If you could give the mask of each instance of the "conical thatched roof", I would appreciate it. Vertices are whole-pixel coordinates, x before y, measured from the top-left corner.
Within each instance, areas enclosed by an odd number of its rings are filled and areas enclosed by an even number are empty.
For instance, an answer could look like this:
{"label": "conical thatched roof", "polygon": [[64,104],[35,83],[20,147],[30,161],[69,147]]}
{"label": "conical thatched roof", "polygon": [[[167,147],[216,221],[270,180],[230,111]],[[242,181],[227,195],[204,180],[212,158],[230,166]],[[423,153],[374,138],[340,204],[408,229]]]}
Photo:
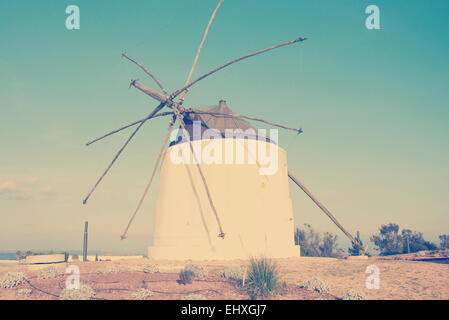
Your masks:
{"label": "conical thatched roof", "polygon": [[[197,108],[192,108],[192,112],[187,115],[184,119],[186,130],[188,131],[191,140],[195,140],[193,126],[195,121],[201,122],[201,137],[203,136],[203,132],[208,129],[212,129],[216,130],[224,137],[227,129],[235,130],[239,129],[243,131],[244,134],[247,129],[254,129],[254,138],[256,138],[257,129],[243,119],[226,117],[220,115],[235,115],[235,113],[227,106],[225,101],[221,100],[217,106],[209,106]],[[181,138],[179,133],[177,141],[179,144]],[[209,113],[213,113],[217,115],[207,114]],[[173,145],[174,141],[170,144]],[[238,136],[241,134],[235,134]]]}
{"label": "conical thatched roof", "polygon": [[[240,129],[244,131],[248,129],[252,129],[256,131],[257,129],[250,124],[246,121],[242,119],[231,118],[223,117],[218,115],[216,116],[208,114],[195,114],[193,118],[194,121],[200,121],[208,128],[215,129],[219,131],[223,134],[225,133],[225,129]],[[219,114],[235,115],[235,113],[226,105],[226,101],[221,100],[218,106],[211,106],[193,109],[194,111],[203,112],[207,112]]]}

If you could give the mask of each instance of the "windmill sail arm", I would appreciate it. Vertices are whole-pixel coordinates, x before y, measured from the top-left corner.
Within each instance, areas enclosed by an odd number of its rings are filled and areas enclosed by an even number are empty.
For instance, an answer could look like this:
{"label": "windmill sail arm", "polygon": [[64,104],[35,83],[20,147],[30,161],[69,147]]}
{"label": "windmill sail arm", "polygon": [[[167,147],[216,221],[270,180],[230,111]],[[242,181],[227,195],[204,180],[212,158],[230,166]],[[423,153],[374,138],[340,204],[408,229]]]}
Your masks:
{"label": "windmill sail arm", "polygon": [[114,164],[121,154],[126,147],[133,138],[148,119],[150,119],[160,111],[165,105],[165,103],[161,103],[142,121],[125,142],[120,149],[116,154],[111,162],[103,173],[99,178],[87,195],[83,200],[83,204],[86,204],[88,200],[93,193]]}
{"label": "windmill sail arm", "polygon": [[[207,26],[204,33],[203,37],[198,49],[192,66],[186,81],[185,86],[186,84],[187,86],[190,81],[197,63],[200,54],[205,41],[209,31],[210,27],[215,16],[220,7],[223,2],[223,0],[219,0],[219,1],[216,7],[211,16]],[[184,90],[181,95],[180,99],[179,100],[181,104],[184,100],[186,93],[187,95],[187,90]]]}
{"label": "windmill sail arm", "polygon": [[218,117],[230,118],[243,119],[251,120],[265,123],[269,125],[279,127],[285,129],[294,131],[298,133],[298,134],[303,132],[301,128],[294,128],[262,119],[249,116],[246,116],[238,114],[231,114],[233,115],[228,114],[209,112],[208,112],[192,109],[193,113],[200,114],[206,114]]}
{"label": "windmill sail arm", "polygon": [[162,103],[166,103],[168,105],[169,100],[164,96],[153,89],[150,88],[140,83],[135,80],[133,80],[130,84],[144,93],[150,96],[156,100]]}
{"label": "windmill sail arm", "polygon": [[[215,206],[210,193],[208,185],[203,173],[199,162],[197,157],[191,140],[189,138],[189,144],[193,157],[195,163],[203,183],[209,202],[211,208],[214,213],[216,220],[218,225],[219,231],[218,237],[220,237],[224,240],[225,235]],[[184,131],[187,131],[186,128],[185,124],[181,116],[181,111],[180,113],[179,107],[175,106],[173,107],[175,115]]]}
{"label": "windmill sail arm", "polygon": [[[100,137],[94,139],[85,144],[88,146],[111,135],[112,135],[121,131],[145,121],[145,117],[144,119],[139,120],[112,131],[107,133]],[[161,112],[152,117],[153,118],[155,118],[175,114],[172,112]]]}
{"label": "windmill sail arm", "polygon": [[164,93],[166,95],[168,95],[167,91],[165,89],[162,85],[151,72],[138,62],[130,57],[124,53],[121,55],[138,66],[148,75],[152,78],[161,89]]}
{"label": "windmill sail arm", "polygon": [[308,197],[323,211],[346,236],[350,239],[352,243],[356,244],[364,253],[366,252],[367,248],[363,247],[351,234],[344,228],[330,212],[319,200],[315,198],[313,194],[289,171],[288,172],[288,176],[301,190],[305,192]]}
{"label": "windmill sail arm", "polygon": [[276,45],[271,46],[267,48],[251,53],[233,60],[226,63],[217,68],[206,73],[201,76],[195,80],[186,85],[185,87],[175,91],[172,95],[175,97],[189,88],[198,82],[218,71],[225,68],[230,65],[251,57],[257,55],[270,51],[277,48],[300,42],[307,40],[307,38],[305,37],[301,37],[294,40]]}
{"label": "windmill sail arm", "polygon": [[123,240],[127,238],[127,233],[131,225],[141,206],[150,188],[163,154],[165,150],[169,137],[171,133],[171,130],[175,122],[175,118],[173,115],[173,117],[170,121],[168,126],[167,133],[164,140],[159,154],[155,164],[149,181],[139,201],[137,206],[130,219],[122,235],[121,234],[121,239]]}

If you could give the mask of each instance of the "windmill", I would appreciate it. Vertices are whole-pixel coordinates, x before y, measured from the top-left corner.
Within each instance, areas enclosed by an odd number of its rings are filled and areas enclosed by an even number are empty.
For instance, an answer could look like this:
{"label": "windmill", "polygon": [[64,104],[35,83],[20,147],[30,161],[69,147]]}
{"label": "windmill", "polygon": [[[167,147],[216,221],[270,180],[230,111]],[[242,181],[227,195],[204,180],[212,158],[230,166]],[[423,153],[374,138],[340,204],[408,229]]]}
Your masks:
{"label": "windmill", "polygon": [[[231,65],[248,58],[282,47],[305,41],[307,37],[301,37],[248,54],[228,62],[204,74],[192,81],[191,79],[211,24],[223,1],[220,0],[212,14],[195,57],[193,64],[184,86],[170,94],[148,69],[125,53],[121,55],[141,69],[157,84],[161,93],[135,80],[129,84],[160,103],[144,118],[112,131],[87,143],[87,146],[128,128],[135,128],[82,202],[85,204],[133,138],[147,121],[159,117],[169,117],[168,129],[148,183],[120,239],[126,239],[127,233],[149,190],[159,167],[161,172],[160,186],[161,191],[157,202],[154,243],[149,249],[149,257],[162,258],[238,258],[257,253],[268,253],[274,257],[298,256],[298,251],[295,247],[292,235],[293,227],[293,217],[288,188],[288,177],[342,230],[346,236],[364,252],[367,251],[350,233],[346,231],[324,205],[315,198],[312,194],[286,167],[286,154],[284,150],[276,146],[282,169],[269,178],[254,174],[261,165],[257,162],[247,166],[205,165],[198,161],[198,147],[204,146],[205,140],[185,139],[184,143],[167,146],[175,122],[179,123],[181,132],[192,132],[192,124],[199,123],[203,128],[216,130],[225,141],[224,129],[230,128],[239,130],[253,128],[246,120],[260,122],[276,127],[293,131],[299,134],[302,130],[254,117],[237,114],[228,108],[225,101],[220,101],[218,106],[195,108],[188,108],[183,105],[184,99],[190,88],[203,79]],[[193,159],[192,163],[177,167],[169,161],[169,151],[181,145]],[[248,153],[250,139],[234,137],[233,141],[239,142]],[[273,146],[273,142],[267,139],[261,143]],[[223,187],[224,181],[228,181],[228,188]],[[163,108],[171,110],[163,112]],[[211,235],[216,230],[216,236]]]}

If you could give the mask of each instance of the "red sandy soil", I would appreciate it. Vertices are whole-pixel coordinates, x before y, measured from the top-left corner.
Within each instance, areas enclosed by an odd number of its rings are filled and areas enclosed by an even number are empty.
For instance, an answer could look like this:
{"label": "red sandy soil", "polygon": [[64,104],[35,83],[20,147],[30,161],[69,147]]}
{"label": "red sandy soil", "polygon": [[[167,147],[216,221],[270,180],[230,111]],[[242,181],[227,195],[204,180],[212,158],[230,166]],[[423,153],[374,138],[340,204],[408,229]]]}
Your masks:
{"label": "red sandy soil", "polygon": [[[286,281],[286,290],[279,291],[270,299],[308,300],[341,298],[350,289],[365,293],[367,299],[449,299],[449,265],[429,262],[413,261],[368,259],[362,260],[350,260],[326,258],[294,258],[276,260],[282,281]],[[233,282],[220,276],[224,268],[231,265],[247,265],[249,261],[184,261],[153,261],[146,259],[126,260],[112,262],[79,262],[81,281],[86,282],[96,291],[95,299],[133,299],[132,294],[140,288],[145,287],[155,293],[148,299],[180,299],[189,294],[200,294],[207,299],[248,300],[249,296]],[[37,279],[37,272],[48,265],[0,264],[0,277],[8,271],[25,273],[30,282],[8,289],[0,289],[0,299],[57,299],[65,285],[66,276],[43,280]],[[177,282],[179,271],[188,263],[196,263],[205,266],[209,275],[203,279],[195,279],[192,284],[182,285]],[[329,284],[331,288],[330,294],[322,294],[305,290],[302,286],[303,282],[317,277]],[[380,272],[380,288],[376,290],[366,288],[365,281],[368,276],[365,272],[368,265],[376,265]],[[143,266],[150,263],[158,265],[162,273],[148,274],[143,272]],[[118,273],[99,274],[97,271],[111,265],[118,269]],[[26,288],[33,290],[30,295],[19,294],[18,290]],[[63,272],[66,264],[53,264]]]}

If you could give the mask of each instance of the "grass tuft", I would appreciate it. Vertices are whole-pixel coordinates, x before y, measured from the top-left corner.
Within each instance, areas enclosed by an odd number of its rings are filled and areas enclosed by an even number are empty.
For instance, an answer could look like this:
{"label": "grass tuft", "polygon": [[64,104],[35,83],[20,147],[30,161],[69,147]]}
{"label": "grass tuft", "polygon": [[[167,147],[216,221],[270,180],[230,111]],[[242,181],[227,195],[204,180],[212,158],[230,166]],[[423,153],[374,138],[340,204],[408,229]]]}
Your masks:
{"label": "grass tuft", "polygon": [[247,283],[246,285],[247,291],[251,299],[264,298],[270,296],[277,287],[279,282],[279,275],[278,269],[276,264],[269,259],[265,258],[261,258],[259,259],[251,259],[251,263],[249,269]]}

